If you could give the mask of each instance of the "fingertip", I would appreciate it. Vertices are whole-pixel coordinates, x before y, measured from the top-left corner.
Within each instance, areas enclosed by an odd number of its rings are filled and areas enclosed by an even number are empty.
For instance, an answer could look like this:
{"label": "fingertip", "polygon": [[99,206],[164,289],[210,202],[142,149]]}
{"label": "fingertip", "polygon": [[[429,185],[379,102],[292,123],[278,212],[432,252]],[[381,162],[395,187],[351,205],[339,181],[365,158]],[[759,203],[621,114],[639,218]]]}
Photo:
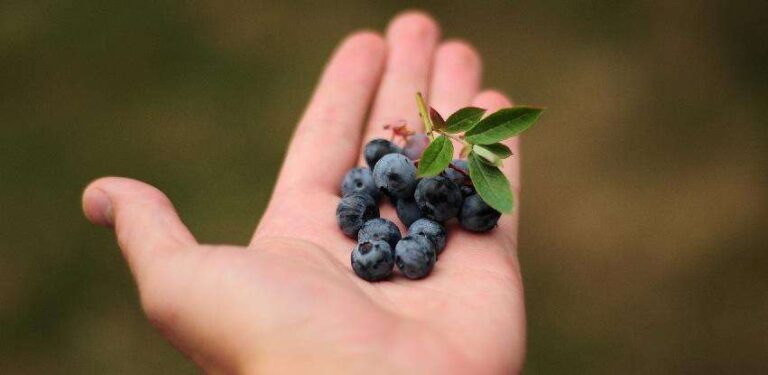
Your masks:
{"label": "fingertip", "polygon": [[436,20],[427,12],[420,10],[407,10],[395,16],[387,27],[387,34],[396,37],[402,34],[407,34],[418,38],[429,39],[427,38],[436,39],[440,36],[440,28]]}
{"label": "fingertip", "polygon": [[494,110],[505,107],[508,107],[512,105],[512,101],[504,93],[499,90],[495,89],[488,89],[483,91],[477,95],[474,101],[475,105],[479,107],[491,110]]}
{"label": "fingertip", "polygon": [[82,202],[82,209],[87,219],[94,224],[105,227],[111,227],[114,225],[114,221],[112,203],[107,193],[95,186],[93,182],[83,191]]}
{"label": "fingertip", "polygon": [[118,222],[117,216],[127,207],[139,205],[150,205],[165,210],[174,210],[173,205],[165,194],[153,186],[134,179],[119,177],[103,177],[91,182],[86,188],[83,194],[83,209],[86,217],[95,224],[110,227],[114,226]]}
{"label": "fingertip", "polygon": [[476,49],[469,43],[463,40],[457,39],[451,39],[441,44],[436,53],[436,61],[439,65],[441,62],[449,64],[454,68],[466,71],[480,71],[482,63],[480,56]]}
{"label": "fingertip", "polygon": [[115,199],[114,195],[124,191],[135,191],[142,183],[130,179],[118,177],[101,177],[89,183],[83,192],[82,201],[83,210],[86,218],[94,224],[106,227],[113,227],[115,223],[114,211]]}
{"label": "fingertip", "polygon": [[361,30],[348,35],[339,45],[322,79],[330,79],[336,82],[344,81],[365,86],[371,85],[373,80],[377,80],[383,70],[386,58],[387,45],[382,36],[375,32],[368,30]]}
{"label": "fingertip", "polygon": [[386,50],[386,42],[380,33],[372,30],[363,29],[354,32],[349,35],[342,41],[341,45],[343,49],[348,49],[352,52],[364,55],[368,55],[381,56]]}

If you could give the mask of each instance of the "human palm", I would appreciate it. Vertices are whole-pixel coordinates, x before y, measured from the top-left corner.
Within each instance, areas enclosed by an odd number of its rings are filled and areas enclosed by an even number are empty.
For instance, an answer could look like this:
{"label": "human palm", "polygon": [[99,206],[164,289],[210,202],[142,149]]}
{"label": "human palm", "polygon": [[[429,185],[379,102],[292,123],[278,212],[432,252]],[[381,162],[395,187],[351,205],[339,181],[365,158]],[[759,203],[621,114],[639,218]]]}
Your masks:
{"label": "human palm", "polygon": [[[386,40],[371,32],[359,32],[347,38],[334,54],[295,133],[269,205],[248,247],[199,245],[178,218],[169,200],[159,190],[138,181],[111,177],[94,181],[84,193],[84,211],[92,222],[115,227],[118,241],[137,281],[147,318],[178,348],[210,372],[361,372],[388,373],[399,370],[422,373],[519,372],[524,355],[525,333],[522,287],[516,254],[517,215],[503,216],[497,229],[482,235],[451,229],[447,246],[429,277],[415,282],[396,275],[389,281],[370,283],[356,277],[350,266],[350,252],[355,243],[340,232],[334,218],[340,179],[359,159],[361,145],[371,138],[385,136],[380,124],[401,117],[412,125],[419,124],[412,95],[417,91],[428,93],[432,105],[445,115],[469,104],[493,110],[510,104],[504,96],[494,91],[478,92],[481,62],[473,49],[463,42],[451,41],[438,44],[438,27],[427,15],[409,12],[394,19],[387,30]],[[519,158],[512,158],[504,168],[517,192],[519,188]],[[383,217],[395,218],[391,205],[382,208]],[[519,157],[518,143],[514,140],[508,144]],[[362,126],[370,111],[369,127]]]}

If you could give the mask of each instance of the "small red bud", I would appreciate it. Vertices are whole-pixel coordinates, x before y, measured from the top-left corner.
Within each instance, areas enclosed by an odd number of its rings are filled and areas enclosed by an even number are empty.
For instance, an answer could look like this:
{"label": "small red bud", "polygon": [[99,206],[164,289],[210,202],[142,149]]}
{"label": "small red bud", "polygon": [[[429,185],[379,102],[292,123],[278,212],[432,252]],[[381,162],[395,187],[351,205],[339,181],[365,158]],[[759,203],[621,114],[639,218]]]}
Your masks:
{"label": "small red bud", "polygon": [[434,128],[437,129],[443,129],[445,126],[445,122],[441,115],[437,112],[434,108],[430,107],[430,117]]}

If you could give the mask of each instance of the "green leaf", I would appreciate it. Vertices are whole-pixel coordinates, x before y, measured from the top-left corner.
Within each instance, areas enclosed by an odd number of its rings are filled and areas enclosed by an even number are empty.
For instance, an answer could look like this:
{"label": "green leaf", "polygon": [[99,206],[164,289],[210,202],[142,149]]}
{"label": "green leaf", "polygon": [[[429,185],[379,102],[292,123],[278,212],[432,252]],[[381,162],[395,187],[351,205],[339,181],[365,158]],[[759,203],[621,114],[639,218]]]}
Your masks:
{"label": "green leaf", "polygon": [[495,143],[486,145],[478,146],[475,147],[481,147],[491,152],[500,158],[503,159],[507,158],[513,154],[511,150],[505,145],[501,143]]}
{"label": "green leaf", "polygon": [[450,139],[442,135],[433,140],[423,153],[418,166],[418,177],[428,177],[437,175],[450,165],[453,155],[453,145]]}
{"label": "green leaf", "polygon": [[519,134],[531,127],[537,120],[540,116],[543,110],[539,108],[525,107],[515,107],[502,109],[490,115],[481,121],[474,127],[466,132],[466,140],[471,143],[487,145],[501,141]]}
{"label": "green leaf", "polygon": [[491,151],[487,149],[480,145],[473,145],[472,151],[483,159],[483,161],[488,163],[493,166],[500,167],[501,165],[501,158]]}
{"label": "green leaf", "polygon": [[513,200],[513,194],[511,190],[509,182],[501,171],[496,167],[491,166],[481,161],[481,157],[472,151],[468,159],[470,176],[474,186],[480,196],[488,205],[501,212],[506,213],[511,213],[514,205]]}
{"label": "green leaf", "polygon": [[475,107],[465,107],[452,114],[446,122],[446,127],[445,131],[448,133],[454,134],[468,131],[474,127],[479,122],[486,110]]}

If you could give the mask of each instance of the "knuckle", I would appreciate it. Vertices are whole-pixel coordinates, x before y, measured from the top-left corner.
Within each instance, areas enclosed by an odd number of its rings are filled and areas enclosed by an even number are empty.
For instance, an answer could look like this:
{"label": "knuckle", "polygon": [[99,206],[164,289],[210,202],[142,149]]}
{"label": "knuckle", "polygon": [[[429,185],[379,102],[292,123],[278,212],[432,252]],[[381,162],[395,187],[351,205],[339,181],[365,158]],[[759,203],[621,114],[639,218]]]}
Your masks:
{"label": "knuckle", "polygon": [[170,326],[175,319],[178,310],[176,302],[175,293],[171,287],[173,280],[169,280],[165,273],[161,273],[158,269],[153,268],[150,264],[149,264],[138,278],[140,280],[139,285],[140,302],[143,310],[149,321],[158,328]]}
{"label": "knuckle", "polygon": [[168,296],[159,289],[150,289],[146,290],[142,290],[140,296],[142,308],[149,321],[154,325],[158,327],[167,327],[173,320],[176,310],[171,298],[167,298]]}

